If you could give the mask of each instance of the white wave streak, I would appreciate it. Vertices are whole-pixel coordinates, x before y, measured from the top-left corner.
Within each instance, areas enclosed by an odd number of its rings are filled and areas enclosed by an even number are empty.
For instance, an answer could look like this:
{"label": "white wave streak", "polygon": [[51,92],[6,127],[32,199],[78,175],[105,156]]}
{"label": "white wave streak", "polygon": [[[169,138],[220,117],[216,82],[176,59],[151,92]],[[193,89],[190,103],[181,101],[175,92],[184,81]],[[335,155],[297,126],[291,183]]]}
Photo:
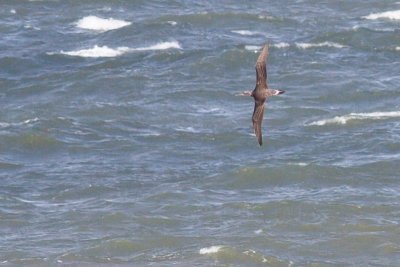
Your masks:
{"label": "white wave streak", "polygon": [[261,46],[249,45],[245,45],[245,49],[251,51],[255,52],[259,52],[259,51],[261,48]]}
{"label": "white wave streak", "polygon": [[257,229],[259,230],[255,230],[254,233],[258,235],[263,233],[263,230],[261,229]]}
{"label": "white wave streak", "polygon": [[88,16],[81,19],[76,22],[76,25],[78,28],[92,30],[96,31],[103,32],[120,28],[130,25],[132,23],[127,21],[114,19],[113,18],[105,19],[94,16]]}
{"label": "white wave streak", "polygon": [[0,128],[5,128],[15,126],[27,125],[35,122],[39,121],[39,118],[36,117],[32,119],[28,119],[22,122],[11,123],[5,122],[0,122]]}
{"label": "white wave streak", "polygon": [[72,56],[87,57],[91,58],[106,57],[114,57],[119,56],[127,52],[129,52],[130,49],[127,47],[119,47],[115,49],[110,48],[106,46],[102,46],[100,47],[96,45],[92,48],[73,51],[62,51],[59,53],[66,55]]}
{"label": "white wave streak", "polygon": [[393,11],[388,11],[380,13],[373,13],[367,16],[364,16],[363,18],[371,20],[383,19],[400,20],[400,10],[395,10]]}
{"label": "white wave streak", "polygon": [[[262,46],[250,45],[246,45],[245,48],[247,50],[252,51],[256,53],[257,53],[261,50]],[[269,45],[275,47],[279,49],[291,47],[289,43],[281,42],[280,43],[272,44]]]}
{"label": "white wave streak", "polygon": [[282,42],[272,45],[277,48],[287,48],[291,45],[289,43]]}
{"label": "white wave streak", "polygon": [[178,23],[175,21],[167,21],[167,23],[173,26],[176,26]]}
{"label": "white wave streak", "polygon": [[192,127],[177,127],[179,128],[175,128],[175,130],[183,132],[198,133],[200,132]]}
{"label": "white wave streak", "polygon": [[222,248],[222,246],[210,246],[212,247],[201,248],[199,252],[200,254],[204,255],[209,254],[213,254],[219,252]]}
{"label": "white wave streak", "polygon": [[323,42],[321,43],[296,43],[296,45],[298,48],[305,49],[319,47],[328,47],[339,48],[343,48],[347,46],[345,46],[337,43],[331,42]]}
{"label": "white wave streak", "polygon": [[258,18],[262,20],[274,20],[275,18],[273,16],[265,15],[259,15]]}
{"label": "white wave streak", "polygon": [[[179,43],[175,41],[172,42],[164,42],[154,45],[146,47],[133,48],[125,47],[110,48],[107,46],[98,46],[96,45],[92,48],[73,51],[61,51],[60,53],[65,55],[83,57],[91,58],[108,57],[117,57],[129,52],[139,51],[158,50],[164,50],[173,48],[178,49],[182,49]],[[47,53],[51,55],[55,53],[53,53]]]}
{"label": "white wave streak", "polygon": [[147,47],[135,48],[131,49],[134,51],[139,51],[154,50],[158,50],[175,49],[181,49],[180,43],[176,41],[172,41],[170,42],[166,42],[158,43],[158,44]]}
{"label": "white wave streak", "polygon": [[233,30],[230,32],[235,33],[240,35],[249,36],[255,35],[259,35],[262,33],[246,30]]}
{"label": "white wave streak", "polygon": [[[306,49],[322,47],[342,48],[344,48],[347,46],[336,43],[326,41],[328,42],[316,43],[295,43],[294,45],[299,48],[302,49]],[[284,42],[279,42],[281,43],[271,44],[272,47],[275,47],[279,49],[282,49],[291,47],[291,44]],[[247,50],[257,52],[263,47],[260,46],[250,45],[246,45],[245,48]]]}
{"label": "white wave streak", "polygon": [[349,121],[354,120],[366,120],[364,119],[376,120],[400,117],[400,111],[394,111],[392,112],[382,112],[360,113],[351,113],[347,115],[343,116],[337,116],[331,119],[329,119],[321,120],[309,123],[308,125],[313,126],[320,126],[332,124],[345,124]]}

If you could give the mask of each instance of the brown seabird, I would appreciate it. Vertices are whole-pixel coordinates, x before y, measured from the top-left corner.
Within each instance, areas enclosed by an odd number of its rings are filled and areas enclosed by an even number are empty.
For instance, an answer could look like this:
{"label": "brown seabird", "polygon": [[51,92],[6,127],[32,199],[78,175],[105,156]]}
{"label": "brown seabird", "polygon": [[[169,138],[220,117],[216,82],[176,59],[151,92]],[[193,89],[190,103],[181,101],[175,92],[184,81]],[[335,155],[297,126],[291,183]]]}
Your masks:
{"label": "brown seabird", "polygon": [[258,58],[255,66],[256,72],[256,85],[254,91],[245,91],[238,95],[245,96],[249,96],[253,97],[255,102],[254,111],[252,116],[252,120],[254,131],[260,145],[262,145],[262,138],[261,127],[264,113],[265,101],[271,96],[282,94],[286,91],[273,89],[268,88],[267,80],[266,61],[268,54],[269,45],[265,44]]}

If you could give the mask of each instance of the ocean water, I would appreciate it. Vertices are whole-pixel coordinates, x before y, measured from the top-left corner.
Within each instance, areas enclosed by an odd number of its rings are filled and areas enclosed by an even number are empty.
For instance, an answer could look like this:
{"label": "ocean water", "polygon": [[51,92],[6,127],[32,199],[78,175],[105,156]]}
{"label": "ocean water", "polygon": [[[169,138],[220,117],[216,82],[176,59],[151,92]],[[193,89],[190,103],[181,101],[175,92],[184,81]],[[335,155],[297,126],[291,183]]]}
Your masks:
{"label": "ocean water", "polygon": [[[400,266],[400,2],[387,0],[323,1],[304,0],[290,1],[168,1],[24,1],[1,0],[0,8],[0,266]],[[234,96],[239,92],[253,89],[255,84],[254,66],[260,47],[267,42],[271,45],[268,61],[268,78],[270,87],[286,90],[285,94],[268,100],[263,123],[264,145],[259,148],[251,126],[253,99]]]}

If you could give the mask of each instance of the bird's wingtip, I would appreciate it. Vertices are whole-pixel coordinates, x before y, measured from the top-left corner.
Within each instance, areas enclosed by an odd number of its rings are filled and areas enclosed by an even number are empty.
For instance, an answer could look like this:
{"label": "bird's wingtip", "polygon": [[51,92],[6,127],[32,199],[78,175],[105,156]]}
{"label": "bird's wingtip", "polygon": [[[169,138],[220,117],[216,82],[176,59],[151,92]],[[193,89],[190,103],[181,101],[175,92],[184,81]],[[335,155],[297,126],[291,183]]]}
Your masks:
{"label": "bird's wingtip", "polygon": [[263,142],[261,132],[259,137],[258,135],[258,140],[259,146],[262,146]]}

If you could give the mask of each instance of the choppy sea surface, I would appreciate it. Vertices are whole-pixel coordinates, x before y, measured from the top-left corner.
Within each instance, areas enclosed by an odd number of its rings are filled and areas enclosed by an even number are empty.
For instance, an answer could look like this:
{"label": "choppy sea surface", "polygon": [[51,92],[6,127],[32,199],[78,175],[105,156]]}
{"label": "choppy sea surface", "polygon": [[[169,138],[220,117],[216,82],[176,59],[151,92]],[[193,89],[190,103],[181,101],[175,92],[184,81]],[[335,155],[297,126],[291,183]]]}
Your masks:
{"label": "choppy sea surface", "polygon": [[[0,0],[0,266],[384,266],[400,266],[400,2],[375,0],[335,1],[202,1],[22,1]],[[260,47],[269,42],[268,77],[270,87],[286,90],[285,94],[269,99],[263,122],[264,145],[259,148],[251,126],[253,99],[234,96],[239,92],[253,89],[255,84],[254,66]]]}

